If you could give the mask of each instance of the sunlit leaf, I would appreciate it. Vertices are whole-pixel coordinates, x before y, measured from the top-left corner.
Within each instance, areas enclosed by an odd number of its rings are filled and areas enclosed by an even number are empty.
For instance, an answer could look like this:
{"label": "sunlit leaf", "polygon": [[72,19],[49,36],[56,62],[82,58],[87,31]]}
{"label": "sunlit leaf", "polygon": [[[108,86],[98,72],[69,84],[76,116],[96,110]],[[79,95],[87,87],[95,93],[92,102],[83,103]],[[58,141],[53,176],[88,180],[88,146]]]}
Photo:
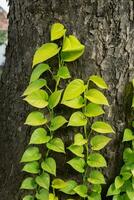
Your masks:
{"label": "sunlit leaf", "polygon": [[95,137],[91,138],[90,142],[92,151],[93,150],[99,150],[103,148],[110,142],[111,138],[101,135],[96,135],[98,136],[93,136]]}
{"label": "sunlit leaf", "polygon": [[54,23],[51,28],[51,41],[53,41],[59,39],[64,36],[64,35],[66,31],[66,29],[64,29],[64,25],[63,25],[60,23]]}
{"label": "sunlit leaf", "polygon": [[59,116],[54,117],[51,121],[50,130],[53,131],[57,130],[58,129],[64,125],[66,122],[67,124],[67,121],[64,117],[59,115]]}
{"label": "sunlit leaf", "polygon": [[83,151],[83,149],[84,151],[83,146],[80,146],[72,144],[72,146],[71,144],[68,148],[71,152],[79,157],[84,157]]}
{"label": "sunlit leaf", "polygon": [[70,73],[67,67],[68,66],[64,66],[60,67],[58,71],[57,76],[63,79],[67,79],[71,77]]}
{"label": "sunlit leaf", "polygon": [[73,189],[77,186],[77,182],[73,180],[70,180],[66,182],[66,186],[64,188],[60,189],[60,191],[66,194],[70,194],[71,195],[75,194],[74,190]]}
{"label": "sunlit leaf", "polygon": [[31,177],[27,177],[29,178],[24,179],[21,185],[20,189],[32,190],[36,188],[37,186],[33,178]]}
{"label": "sunlit leaf", "polygon": [[89,196],[88,195],[88,200],[102,200],[101,195],[99,193],[95,192],[91,192]]}
{"label": "sunlit leaf", "polygon": [[46,189],[43,189],[39,190],[36,194],[36,198],[40,200],[49,200],[49,191]]}
{"label": "sunlit leaf", "polygon": [[23,171],[34,174],[38,174],[40,171],[39,163],[37,161],[33,161],[35,162],[32,162],[25,164],[22,170]]}
{"label": "sunlit leaf", "polygon": [[82,96],[79,96],[75,98],[70,100],[64,101],[62,101],[62,105],[63,104],[69,107],[76,109],[82,108],[85,104],[84,105],[84,100]]}
{"label": "sunlit leaf", "polygon": [[49,101],[49,108],[52,109],[57,106],[61,98],[61,93],[62,95],[63,90],[59,90],[54,92],[50,95],[49,99],[48,103]]}
{"label": "sunlit leaf", "polygon": [[41,164],[42,169],[47,172],[53,175],[56,175],[56,164],[55,160],[51,157],[49,157],[45,159]]}
{"label": "sunlit leaf", "polygon": [[39,148],[37,147],[29,147],[24,153],[22,157],[21,162],[29,162],[39,160],[41,157],[41,153],[40,155]]}
{"label": "sunlit leaf", "polygon": [[92,183],[93,184],[105,184],[105,179],[103,175],[100,171],[96,170],[92,170],[90,173],[88,178],[88,182]]}
{"label": "sunlit leaf", "polygon": [[108,190],[107,195],[107,196],[111,196],[115,195],[120,194],[120,189],[116,189],[115,186],[115,184],[111,184]]}
{"label": "sunlit leaf", "polygon": [[98,168],[102,167],[106,167],[107,165],[105,158],[99,153],[93,153],[89,154],[88,158],[87,163],[90,167],[94,167]]}
{"label": "sunlit leaf", "polygon": [[121,187],[122,187],[123,183],[124,185],[124,180],[119,176],[118,175],[115,179],[115,188],[118,189]]}
{"label": "sunlit leaf", "polygon": [[32,134],[30,141],[30,144],[42,144],[46,143],[50,140],[50,136],[47,136],[47,133],[45,129],[43,128],[37,128]]}
{"label": "sunlit leaf", "polygon": [[56,189],[60,189],[65,187],[66,186],[66,182],[65,182],[61,179],[57,178],[53,180],[52,183],[52,187]]}
{"label": "sunlit leaf", "polygon": [[123,142],[128,141],[134,140],[134,135],[132,131],[130,130],[132,129],[127,129],[129,128],[125,129],[123,138]]}
{"label": "sunlit leaf", "polygon": [[87,197],[87,192],[88,190],[86,185],[79,185],[75,187],[74,190],[78,195],[84,198]]}
{"label": "sunlit leaf", "polygon": [[104,79],[97,75],[93,75],[89,77],[89,80],[96,84],[97,86],[103,89],[107,89],[108,87],[104,80]]}
{"label": "sunlit leaf", "polygon": [[110,125],[108,123],[100,121],[97,121],[93,123],[91,127],[91,129],[99,133],[114,133],[114,131]]}
{"label": "sunlit leaf", "polygon": [[71,116],[69,120],[68,126],[85,126],[87,124],[87,120],[83,113],[79,111],[78,112],[74,112]]}
{"label": "sunlit leaf", "polygon": [[41,187],[46,189],[49,190],[50,182],[50,177],[48,173],[43,173],[39,176],[37,176],[35,180],[37,184]]}
{"label": "sunlit leaf", "polygon": [[37,126],[45,124],[47,121],[48,120],[44,117],[43,113],[36,111],[34,111],[30,113],[27,118],[25,124],[32,126]]}
{"label": "sunlit leaf", "polygon": [[83,135],[79,133],[77,133],[76,135],[75,133],[74,140],[74,145],[78,145],[79,146],[83,145],[87,143],[87,140],[83,138]]}
{"label": "sunlit leaf", "polygon": [[104,110],[101,108],[102,107],[98,105],[93,103],[89,103],[86,107],[84,113],[87,117],[94,117],[104,114]]}
{"label": "sunlit leaf", "polygon": [[75,170],[81,173],[84,173],[85,160],[82,158],[76,157],[67,162],[68,164],[72,166]]}
{"label": "sunlit leaf", "polygon": [[47,148],[56,152],[63,153],[65,153],[65,149],[63,141],[59,138],[54,138],[47,143]]}
{"label": "sunlit leaf", "polygon": [[56,197],[53,193],[49,193],[49,200],[59,200],[58,197]]}

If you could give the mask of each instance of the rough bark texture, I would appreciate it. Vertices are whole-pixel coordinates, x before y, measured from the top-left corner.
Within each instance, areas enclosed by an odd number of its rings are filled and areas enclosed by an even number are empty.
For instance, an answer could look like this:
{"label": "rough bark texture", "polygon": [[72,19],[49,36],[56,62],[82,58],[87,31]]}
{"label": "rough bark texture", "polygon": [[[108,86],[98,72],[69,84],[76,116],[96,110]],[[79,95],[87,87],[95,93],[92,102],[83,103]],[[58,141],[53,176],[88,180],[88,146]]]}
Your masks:
{"label": "rough bark texture", "polygon": [[25,88],[28,83],[31,70],[32,57],[36,48],[43,43],[49,40],[49,30],[51,24],[58,21],[64,24],[71,34],[76,34],[79,39],[86,45],[86,50],[84,56],[77,62],[72,65],[72,73],[74,77],[80,77],[86,80],[89,75],[94,74],[99,74],[105,79],[109,86],[109,90],[107,94],[110,103],[110,107],[106,110],[107,114],[105,119],[112,124],[116,131],[114,139],[104,152],[108,163],[108,167],[105,171],[108,185],[118,173],[122,162],[122,147],[121,142],[123,130],[131,116],[129,115],[130,107],[128,100],[130,94],[131,86],[125,90],[127,84],[134,76],[134,4],[133,0],[75,0],[26,0],[9,0],[10,5],[9,20],[9,41],[6,54],[6,64],[1,81],[0,96],[0,200],[20,200],[19,188],[22,176],[20,169],[19,161],[28,141],[30,129],[23,124],[28,112],[29,108],[20,97]]}

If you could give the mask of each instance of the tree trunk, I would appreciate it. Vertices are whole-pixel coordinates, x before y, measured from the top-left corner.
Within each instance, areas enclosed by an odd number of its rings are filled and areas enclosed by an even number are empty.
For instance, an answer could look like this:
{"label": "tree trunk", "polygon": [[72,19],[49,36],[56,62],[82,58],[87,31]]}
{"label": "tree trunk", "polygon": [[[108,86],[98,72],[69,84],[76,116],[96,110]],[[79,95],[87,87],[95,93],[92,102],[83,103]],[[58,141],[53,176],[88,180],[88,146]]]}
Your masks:
{"label": "tree trunk", "polygon": [[1,200],[16,200],[20,199],[19,188],[22,176],[19,160],[27,144],[31,129],[23,124],[30,108],[22,100],[21,95],[28,84],[31,71],[32,56],[36,48],[45,42],[49,42],[49,32],[51,24],[58,21],[64,24],[69,31],[69,34],[75,34],[86,47],[85,54],[78,61],[73,63],[72,68],[72,73],[74,77],[79,77],[85,80],[92,74],[100,74],[105,80],[109,86],[107,94],[110,103],[110,107],[106,111],[105,120],[109,121],[116,130],[116,134],[110,145],[105,149],[104,153],[108,162],[108,168],[104,169],[107,180],[107,185],[104,191],[104,196],[108,186],[118,173],[122,162],[122,150],[123,148],[121,143],[123,130],[131,118],[130,111],[130,97],[131,87],[128,83],[134,76],[134,4],[133,0],[124,1],[124,0],[73,0],[23,0],[9,0],[10,7],[9,18],[9,39],[6,54],[6,62],[1,82],[0,97],[0,184],[0,196]]}

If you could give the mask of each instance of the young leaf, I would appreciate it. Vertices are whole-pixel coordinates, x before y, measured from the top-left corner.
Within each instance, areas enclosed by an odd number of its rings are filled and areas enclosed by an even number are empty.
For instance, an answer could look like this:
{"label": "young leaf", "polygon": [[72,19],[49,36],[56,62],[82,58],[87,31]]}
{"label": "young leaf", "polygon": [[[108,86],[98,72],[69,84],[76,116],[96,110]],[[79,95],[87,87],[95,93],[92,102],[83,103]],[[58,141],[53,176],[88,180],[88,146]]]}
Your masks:
{"label": "young leaf", "polygon": [[34,197],[31,195],[27,195],[22,199],[25,200],[34,200]]}
{"label": "young leaf", "polygon": [[45,71],[50,70],[50,68],[48,64],[42,63],[43,64],[39,64],[33,71],[30,78],[30,83],[38,79],[39,79],[39,78]]}
{"label": "young leaf", "polygon": [[86,106],[84,114],[88,117],[94,117],[104,114],[104,111],[101,106],[98,105],[93,103],[90,103]]}
{"label": "young leaf", "polygon": [[63,90],[59,90],[54,92],[50,95],[49,99],[48,103],[49,101],[49,108],[52,109],[57,106],[61,98],[61,93],[62,95]]}
{"label": "young leaf", "polygon": [[86,185],[79,185],[75,187],[74,190],[78,195],[84,198],[87,197],[87,192],[88,190]]}
{"label": "young leaf", "polygon": [[110,142],[111,138],[101,135],[96,135],[98,136],[94,136],[91,140],[90,142],[91,146],[91,149],[94,150],[99,150],[103,148]]}
{"label": "young leaf", "polygon": [[29,147],[24,153],[22,157],[21,162],[29,162],[39,160],[41,157],[41,153],[40,155],[39,148],[37,147]]}
{"label": "young leaf", "polygon": [[60,128],[61,127],[66,123],[67,123],[67,120],[62,116],[57,116],[51,120],[50,130],[53,131],[54,131]]}
{"label": "young leaf", "polygon": [[79,133],[75,135],[74,138],[74,145],[78,145],[79,146],[83,145],[87,143],[87,140],[83,138],[83,135]]}
{"label": "young leaf", "polygon": [[66,182],[66,186],[64,188],[60,189],[60,191],[66,194],[73,195],[75,194],[74,189],[77,185],[76,181],[72,180],[70,180]]}
{"label": "young leaf", "polygon": [[119,176],[118,175],[115,179],[115,188],[118,189],[121,187],[122,187],[123,183],[124,185],[124,180]]}
{"label": "young leaf", "polygon": [[92,183],[93,184],[105,184],[105,179],[103,175],[100,171],[96,170],[92,170],[90,173],[88,180],[88,182]]}
{"label": "young leaf", "polygon": [[123,141],[123,142],[128,141],[134,140],[134,135],[132,131],[131,130],[131,129],[126,128],[124,132]]}
{"label": "young leaf", "polygon": [[45,108],[48,104],[47,99],[48,101],[48,96],[46,92],[43,90],[40,89],[36,91],[27,96],[22,100],[24,100],[30,104],[31,105],[38,108]]}
{"label": "young leaf", "polygon": [[56,164],[55,160],[51,157],[49,157],[45,159],[41,164],[42,169],[47,172],[55,176],[56,174]]}
{"label": "young leaf", "polygon": [[20,189],[24,189],[31,190],[35,189],[37,186],[33,178],[31,177],[27,177],[29,178],[24,179],[21,185]]}
{"label": "young leaf", "polygon": [[39,176],[37,176],[35,180],[38,185],[43,188],[49,190],[50,182],[50,177],[48,173],[43,173]]}
{"label": "young leaf", "polygon": [[79,111],[78,112],[74,112],[71,116],[69,120],[68,126],[85,126],[87,124],[87,120],[83,113]]}
{"label": "young leaf", "polygon": [[43,62],[56,55],[60,50],[60,48],[58,48],[58,45],[54,43],[45,43],[47,44],[43,44],[40,48],[37,49],[34,55],[33,59],[33,63],[32,67],[33,67],[38,64]]}
{"label": "young leaf", "polygon": [[49,200],[49,191],[46,189],[42,189],[36,193],[36,198],[40,200]]}
{"label": "young leaf", "polygon": [[47,133],[45,129],[43,128],[37,128],[32,134],[29,144],[42,144],[46,143],[50,140],[50,136],[47,136]]}
{"label": "young leaf", "polygon": [[67,30],[63,28],[65,27],[60,23],[54,23],[51,28],[51,41],[53,41],[59,39],[64,36],[64,35],[66,31]]}
{"label": "young leaf", "polygon": [[63,79],[67,79],[71,77],[70,73],[67,67],[68,66],[62,66],[64,67],[60,67],[58,71],[57,76]]}
{"label": "young leaf", "polygon": [[99,76],[95,75],[93,75],[89,77],[89,80],[96,84],[97,86],[103,89],[107,89],[108,87],[104,80],[104,79]]}
{"label": "young leaf", "polygon": [[106,167],[107,165],[105,158],[99,153],[93,153],[89,154],[88,158],[87,163],[90,167],[94,167],[98,168],[102,167]]}
{"label": "young leaf", "polygon": [[83,149],[84,151],[83,146],[80,146],[72,144],[73,145],[71,145],[67,148],[74,154],[79,157],[84,157],[83,151]]}
{"label": "young leaf", "polygon": [[67,101],[75,98],[81,95],[85,90],[85,88],[83,80],[79,79],[74,79],[76,80],[71,81],[66,88],[63,96],[62,101],[61,103],[65,101]]}
{"label": "young leaf", "polygon": [[84,105],[84,100],[82,96],[79,96],[75,98],[70,100],[60,102],[63,104],[69,107],[76,109],[82,108],[85,104]]}
{"label": "young leaf", "polygon": [[31,162],[26,164],[25,165],[22,170],[23,171],[34,174],[38,174],[40,171],[39,163],[37,161],[33,161],[35,162]]}
{"label": "young leaf", "polygon": [[70,62],[75,60],[79,58],[84,52],[85,46],[80,43],[78,39],[74,36],[73,35],[69,35],[69,37],[65,37],[63,42],[63,46],[61,54],[62,59],[66,62]]}
{"label": "young leaf", "polygon": [[91,129],[99,133],[114,133],[114,131],[111,126],[107,123],[99,121],[97,121],[93,123],[91,127]]}
{"label": "young leaf", "polygon": [[63,141],[59,138],[54,138],[48,142],[46,146],[47,146],[47,148],[56,152],[63,153],[65,153],[65,150]]}
{"label": "young leaf", "polygon": [[103,93],[96,89],[91,89],[87,91],[85,95],[85,99],[86,98],[93,103],[103,105],[109,105],[107,98],[103,95]]}
{"label": "young leaf", "polygon": [[26,89],[22,95],[22,96],[26,96],[29,95],[34,92],[38,90],[44,86],[48,84],[47,83],[45,79],[40,79],[36,80],[34,82],[30,83],[30,84]]}
{"label": "young leaf", "polygon": [[67,162],[68,164],[72,166],[75,170],[81,173],[84,173],[85,160],[82,158],[76,157]]}
{"label": "young leaf", "polygon": [[107,195],[107,196],[111,196],[120,194],[120,189],[117,189],[115,188],[115,184],[111,184],[108,190]]}
{"label": "young leaf", "polygon": [[52,181],[52,187],[56,189],[60,189],[65,187],[66,186],[66,182],[65,182],[61,179],[57,179],[59,178],[55,179]]}
{"label": "young leaf", "polygon": [[47,120],[44,116],[43,113],[36,111],[34,111],[30,113],[27,118],[25,124],[32,126],[39,126],[44,124],[48,121]]}

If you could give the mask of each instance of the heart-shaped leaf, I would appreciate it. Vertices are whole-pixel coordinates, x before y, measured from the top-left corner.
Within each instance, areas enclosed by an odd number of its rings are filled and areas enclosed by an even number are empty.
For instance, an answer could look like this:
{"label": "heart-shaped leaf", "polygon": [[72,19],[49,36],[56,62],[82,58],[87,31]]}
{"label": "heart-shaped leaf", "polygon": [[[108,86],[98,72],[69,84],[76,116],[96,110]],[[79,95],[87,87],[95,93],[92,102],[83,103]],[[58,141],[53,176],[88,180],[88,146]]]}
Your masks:
{"label": "heart-shaped leaf", "polygon": [[102,167],[106,167],[107,165],[105,158],[99,153],[93,153],[89,154],[88,158],[87,163],[90,167],[94,167],[98,168]]}
{"label": "heart-shaped leaf", "polygon": [[107,196],[111,196],[120,194],[120,189],[117,189],[115,188],[115,184],[111,184],[108,190],[107,195]]}
{"label": "heart-shaped leaf", "polygon": [[64,104],[64,101],[67,101],[75,98],[81,95],[85,90],[85,88],[83,80],[79,79],[74,79],[76,80],[71,81],[67,86],[64,93],[61,104],[63,102]]}
{"label": "heart-shaped leaf", "polygon": [[25,200],[34,200],[34,197],[31,195],[27,195],[22,199]]}
{"label": "heart-shaped leaf", "polygon": [[54,92],[50,95],[49,99],[48,103],[49,101],[49,108],[52,109],[57,106],[61,98],[61,93],[62,95],[63,90],[58,90]]}
{"label": "heart-shaped leaf", "polygon": [[115,179],[115,188],[118,189],[123,186],[124,182],[124,180],[119,176],[118,175]]}
{"label": "heart-shaped leaf", "polygon": [[65,149],[63,141],[59,138],[54,138],[47,143],[47,148],[56,152],[63,153],[65,153]]}
{"label": "heart-shaped leaf", "polygon": [[72,152],[72,153],[79,157],[84,157],[83,150],[84,150],[83,146],[73,145],[75,144],[71,145],[67,148]]}
{"label": "heart-shaped leaf", "polygon": [[97,86],[103,89],[107,89],[108,87],[104,80],[104,79],[99,76],[95,75],[93,75],[89,77],[89,80],[96,84]]}
{"label": "heart-shaped leaf", "polygon": [[85,104],[84,105],[84,100],[82,96],[79,96],[75,98],[70,100],[64,101],[62,101],[62,105],[63,104],[69,107],[76,109],[82,108]]}
{"label": "heart-shaped leaf", "polygon": [[134,163],[134,151],[130,148],[126,148],[123,153],[123,158],[124,162],[128,164],[133,163]]}
{"label": "heart-shaped leaf", "polygon": [[39,64],[33,71],[30,78],[30,83],[38,79],[39,79],[39,78],[45,71],[50,70],[50,68],[48,64],[42,63],[43,64]]}
{"label": "heart-shaped leaf", "polygon": [[70,74],[69,70],[68,70],[67,66],[63,66],[61,67],[60,67],[58,71],[57,76],[63,79],[67,79],[71,77]]}
{"label": "heart-shaped leaf", "polygon": [[123,142],[128,141],[134,140],[134,136],[133,132],[129,129],[127,129],[129,128],[125,129],[123,138]]}
{"label": "heart-shaped leaf", "polygon": [[67,30],[63,28],[65,27],[60,23],[54,23],[51,28],[51,41],[57,40],[58,39],[64,36],[64,35],[66,31]]}
{"label": "heart-shaped leaf", "polygon": [[91,129],[99,133],[115,133],[111,126],[107,123],[105,122],[97,121],[93,123],[91,127]]}
{"label": "heart-shaped leaf", "polygon": [[90,142],[91,146],[91,149],[94,150],[99,150],[103,148],[108,144],[111,139],[111,138],[101,135],[96,135],[98,136],[94,136],[91,140]]}
{"label": "heart-shaped leaf", "polygon": [[74,112],[71,116],[69,120],[68,126],[85,126],[87,124],[87,120],[83,113],[79,111],[78,112]]}
{"label": "heart-shaped leaf", "polygon": [[29,147],[24,153],[22,157],[21,162],[29,162],[39,160],[41,157],[41,153],[40,155],[39,148],[37,147]]}
{"label": "heart-shaped leaf", "polygon": [[34,55],[33,59],[33,63],[32,67],[33,67],[38,64],[43,62],[49,59],[57,54],[58,54],[58,53],[60,50],[60,48],[58,48],[58,45],[54,43],[45,43],[47,44],[43,44],[40,48],[37,49]]}
{"label": "heart-shaped leaf", "polygon": [[49,200],[58,200],[58,196],[57,198],[53,193],[49,193]]}
{"label": "heart-shaped leaf", "polygon": [[65,187],[66,186],[66,182],[65,182],[61,179],[57,179],[59,178],[55,179],[52,181],[52,187],[56,189],[60,189]]}
{"label": "heart-shaped leaf", "polygon": [[74,145],[78,145],[79,146],[83,145],[87,143],[87,140],[83,138],[83,135],[79,133],[77,134],[75,134],[74,139]]}
{"label": "heart-shaped leaf", "polygon": [[32,190],[36,188],[37,186],[33,178],[31,177],[27,177],[29,178],[24,179],[21,185],[20,189]]}
{"label": "heart-shaped leaf", "polygon": [[56,175],[56,164],[55,160],[51,157],[49,157],[45,159],[41,164],[42,169],[47,172],[53,175]]}
{"label": "heart-shaped leaf", "polygon": [[42,144],[46,143],[50,140],[50,136],[47,136],[47,133],[45,129],[43,128],[37,128],[32,134],[31,138],[29,143],[32,144]]}
{"label": "heart-shaped leaf", "polygon": [[93,184],[105,184],[105,179],[103,175],[100,171],[96,170],[92,170],[89,175],[88,182],[92,183]]}
{"label": "heart-shaped leaf", "polygon": [[41,187],[45,188],[45,189],[49,190],[50,182],[50,177],[48,173],[43,173],[39,176],[37,176],[35,180],[37,184]]}
{"label": "heart-shaped leaf", "polygon": [[48,100],[47,102],[48,98],[48,94],[43,90],[40,89],[36,91],[27,96],[22,100],[24,100],[30,104],[31,105],[38,108],[45,108],[48,104]]}
{"label": "heart-shaped leaf", "polygon": [[84,114],[88,117],[94,117],[104,114],[104,110],[101,108],[102,107],[98,105],[93,103],[90,103],[86,106]]}
{"label": "heart-shaped leaf", "polygon": [[51,121],[50,130],[53,131],[57,130],[58,129],[64,125],[66,122],[67,124],[67,120],[62,116],[58,116],[54,117]]}
{"label": "heart-shaped leaf", "polygon": [[42,189],[36,193],[36,198],[40,200],[49,200],[49,191],[46,189]]}
{"label": "heart-shaped leaf", "polygon": [[60,191],[66,194],[73,195],[75,194],[74,190],[73,190],[77,185],[76,181],[72,180],[70,180],[66,182],[66,186],[64,188],[60,189]]}
{"label": "heart-shaped leaf", "polygon": [[100,194],[95,192],[91,192],[89,196],[88,195],[88,200],[101,200],[102,199]]}
{"label": "heart-shaped leaf", "polygon": [[44,116],[43,113],[36,111],[34,111],[30,113],[27,118],[25,124],[32,126],[39,126],[44,124],[48,121],[47,120]]}
{"label": "heart-shaped leaf", "polygon": [[81,173],[84,173],[85,160],[82,158],[76,157],[67,162],[68,164],[72,166],[75,170]]}
{"label": "heart-shaped leaf", "polygon": [[25,165],[22,170],[23,171],[34,174],[38,174],[40,171],[39,163],[37,161],[33,161],[35,162],[31,162],[26,164]]}
{"label": "heart-shaped leaf", "polygon": [[74,190],[78,195],[84,198],[87,197],[87,192],[88,190],[86,185],[79,185],[75,187]]}
{"label": "heart-shaped leaf", "polygon": [[87,91],[85,95],[85,99],[86,98],[93,103],[103,105],[109,105],[107,98],[105,97],[103,93],[96,89],[91,89]]}

